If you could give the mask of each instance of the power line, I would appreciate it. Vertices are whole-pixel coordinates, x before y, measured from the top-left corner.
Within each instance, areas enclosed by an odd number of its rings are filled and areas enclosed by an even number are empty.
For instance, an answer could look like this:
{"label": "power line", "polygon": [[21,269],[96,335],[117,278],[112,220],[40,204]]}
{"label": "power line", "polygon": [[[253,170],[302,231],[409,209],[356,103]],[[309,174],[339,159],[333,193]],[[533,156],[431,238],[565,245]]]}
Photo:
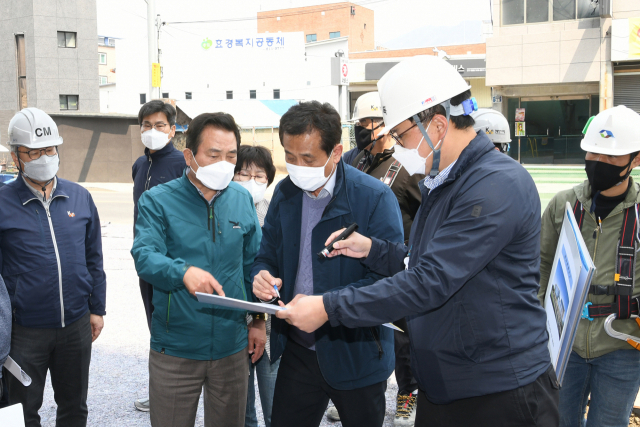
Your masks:
{"label": "power line", "polygon": [[[166,25],[191,24],[214,23],[234,22],[243,21],[247,21],[263,19],[270,19],[277,17],[295,16],[300,15],[341,9],[351,7],[342,5],[341,6],[325,7],[318,7],[314,9],[308,9],[303,11],[293,12],[276,13],[269,15],[257,16],[238,18],[233,18],[197,21],[187,21],[165,22]],[[389,1],[394,1],[392,0],[365,0],[359,3],[352,3],[358,6],[362,6],[377,3]]]}

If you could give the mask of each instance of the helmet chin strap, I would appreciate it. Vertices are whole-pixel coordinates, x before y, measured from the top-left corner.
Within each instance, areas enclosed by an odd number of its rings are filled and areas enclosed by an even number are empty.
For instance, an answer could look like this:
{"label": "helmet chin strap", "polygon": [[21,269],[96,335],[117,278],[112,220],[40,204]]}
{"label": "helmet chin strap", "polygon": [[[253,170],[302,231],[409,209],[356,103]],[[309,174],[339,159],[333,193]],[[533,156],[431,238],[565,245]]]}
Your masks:
{"label": "helmet chin strap", "polygon": [[[432,150],[433,155],[432,167],[428,175],[433,178],[437,176],[439,173],[440,153],[440,149],[435,147],[427,133],[422,123],[417,114],[412,117],[427,143]],[[446,136],[448,131],[448,124],[450,116],[450,101],[448,100],[440,104],[444,107],[446,112],[447,126],[445,133],[442,138],[443,141]]]}

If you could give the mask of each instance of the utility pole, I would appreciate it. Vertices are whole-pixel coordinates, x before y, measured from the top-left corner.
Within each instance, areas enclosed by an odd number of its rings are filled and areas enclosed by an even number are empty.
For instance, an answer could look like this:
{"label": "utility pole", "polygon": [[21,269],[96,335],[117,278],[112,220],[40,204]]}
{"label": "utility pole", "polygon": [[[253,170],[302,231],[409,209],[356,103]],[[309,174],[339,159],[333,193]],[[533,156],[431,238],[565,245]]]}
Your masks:
{"label": "utility pole", "polygon": [[[160,47],[160,38],[162,27],[165,24],[161,21],[161,17],[158,13],[156,20],[157,34],[157,41],[156,45],[157,49],[157,62],[158,64],[162,64],[161,60],[162,52],[161,48]],[[159,88],[158,86],[158,98],[161,99],[164,97],[162,95],[161,84]],[[161,72],[161,79],[162,77],[162,67],[160,68]]]}
{"label": "utility pole", "polygon": [[146,0],[147,4],[147,19],[148,41],[148,59],[149,97],[148,101],[153,100],[152,71],[152,65],[157,58],[158,51],[157,50],[157,38],[155,27],[156,23],[155,0]]}

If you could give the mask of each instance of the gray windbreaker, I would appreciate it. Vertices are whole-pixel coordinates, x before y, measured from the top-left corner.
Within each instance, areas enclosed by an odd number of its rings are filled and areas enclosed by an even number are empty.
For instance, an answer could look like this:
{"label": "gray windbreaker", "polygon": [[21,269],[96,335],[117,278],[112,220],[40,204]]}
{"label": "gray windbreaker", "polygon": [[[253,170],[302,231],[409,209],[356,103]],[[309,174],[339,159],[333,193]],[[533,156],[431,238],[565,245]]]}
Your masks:
{"label": "gray windbreaker", "polygon": [[9,354],[11,338],[11,329],[12,325],[11,320],[11,306],[9,296],[4,282],[1,275],[0,278],[0,379],[2,376],[2,368]]}

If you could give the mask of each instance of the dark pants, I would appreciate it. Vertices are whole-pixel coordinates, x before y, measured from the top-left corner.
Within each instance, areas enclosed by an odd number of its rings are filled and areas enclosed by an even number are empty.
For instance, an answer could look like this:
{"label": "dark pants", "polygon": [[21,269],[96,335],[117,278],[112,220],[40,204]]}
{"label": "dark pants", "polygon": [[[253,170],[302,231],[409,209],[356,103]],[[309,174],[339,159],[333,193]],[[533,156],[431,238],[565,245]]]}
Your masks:
{"label": "dark pants", "polygon": [[385,381],[354,390],[337,390],[328,385],[324,379],[320,370],[315,352],[301,346],[290,339],[283,353],[276,382],[272,412],[271,427],[315,427],[319,426],[330,399],[332,400],[340,415],[342,425],[346,427],[355,426],[364,426],[371,427],[382,426],[385,413],[385,394],[387,383]]}
{"label": "dark pants", "polygon": [[553,367],[550,367],[545,373],[540,376],[531,384],[508,391],[482,396],[458,400],[449,404],[439,405],[430,402],[423,391],[419,392],[415,427],[461,426],[466,425],[494,427],[538,426],[543,427],[557,427],[559,423],[559,412],[558,408],[559,392]]}
{"label": "dark pants", "polygon": [[154,309],[152,301],[153,295],[153,286],[147,282],[140,278],[139,277],[139,282],[141,294],[146,314],[149,330],[150,332],[151,330],[152,314]]}
{"label": "dark pants", "polygon": [[42,404],[47,371],[50,371],[55,400],[57,405],[56,425],[67,427],[86,427],[88,411],[86,402],[87,398],[92,339],[89,312],[79,320],[63,328],[45,329],[27,328],[13,323],[11,347],[10,355],[32,379],[31,386],[25,387],[11,374],[6,375],[10,405],[22,403],[26,427],[37,427],[41,426],[38,412]]}
{"label": "dark pants", "polygon": [[407,323],[405,317],[393,323],[405,332],[394,331],[395,368],[395,372],[398,388],[398,394],[408,394],[418,389],[418,384],[412,373],[410,365],[410,344]]}

